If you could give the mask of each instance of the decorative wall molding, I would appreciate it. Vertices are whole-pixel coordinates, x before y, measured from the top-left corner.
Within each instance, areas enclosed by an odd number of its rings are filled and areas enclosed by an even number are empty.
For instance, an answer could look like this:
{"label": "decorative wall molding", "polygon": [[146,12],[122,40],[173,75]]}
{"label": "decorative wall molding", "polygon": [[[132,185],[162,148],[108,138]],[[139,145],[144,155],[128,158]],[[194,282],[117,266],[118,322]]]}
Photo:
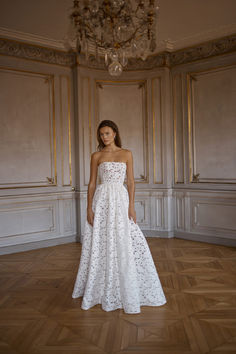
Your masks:
{"label": "decorative wall molding", "polygon": [[[219,67],[212,67],[208,70],[204,70],[188,72],[186,77],[187,83],[188,141],[189,149],[189,183],[228,184],[236,184],[235,172],[236,172],[234,160],[235,156],[234,152],[236,147],[234,136],[234,121],[236,105],[235,104],[235,85],[236,65],[227,65]],[[224,116],[224,127],[218,128],[221,121]],[[217,144],[221,138],[226,144]],[[209,133],[204,137],[204,131]],[[218,161],[214,161],[216,155]],[[227,85],[223,84],[227,81]],[[208,151],[206,156],[205,151]]]}
{"label": "decorative wall molding", "polygon": [[181,73],[177,73],[179,74],[173,75],[173,81],[172,85],[173,93],[173,103],[174,137],[174,180],[176,184],[183,184],[185,181],[185,168],[184,164],[185,158],[184,130],[184,124],[183,103],[182,105],[183,99],[183,78]]}
{"label": "decorative wall molding", "polygon": [[[89,161],[92,153],[92,113],[91,115],[92,107],[92,101],[91,92],[92,90],[90,77],[86,76],[81,76],[80,79],[81,84],[80,87],[80,108],[79,106],[81,116],[82,130],[82,141],[84,154],[83,161],[83,184],[87,187],[89,182],[90,168],[89,164],[86,164],[86,160]],[[86,139],[87,136],[90,139]]]}
{"label": "decorative wall molding", "polygon": [[164,184],[163,167],[163,121],[162,123],[163,117],[163,109],[162,104],[163,104],[162,100],[163,94],[163,82],[162,84],[163,79],[160,75],[151,79],[151,94],[152,116],[152,123],[153,145],[153,182],[156,184]]}
{"label": "decorative wall molding", "polygon": [[236,34],[233,35],[203,43],[192,47],[179,50],[170,54],[170,65],[173,66],[181,64],[185,64],[193,61],[205,59],[207,58],[232,52],[236,50]]}
{"label": "decorative wall molding", "polygon": [[[30,188],[47,187],[57,186],[57,165],[56,132],[55,99],[55,79],[54,75],[26,70],[22,70],[0,66],[0,88],[2,92],[1,115],[1,121],[2,125],[0,133],[1,146],[0,155],[1,164],[0,183],[0,189]],[[30,95],[37,97],[34,101]],[[24,124],[19,124],[20,119]],[[32,123],[32,117],[34,117],[34,123]],[[21,170],[22,162],[24,167]]]}
{"label": "decorative wall molding", "polygon": [[[129,139],[129,146],[137,153],[138,149],[139,154],[135,160],[134,167],[134,177],[136,183],[149,183],[149,164],[148,141],[148,123],[147,100],[147,80],[118,80],[120,81],[112,80],[94,80],[95,94],[95,113],[96,125],[97,127],[102,119],[109,119],[111,112],[110,107],[110,102],[113,101],[113,119],[119,124],[121,132],[132,128],[134,133],[135,138],[133,140]],[[129,122],[125,121],[120,118],[127,113],[129,117]],[[120,98],[123,103],[121,108],[120,104]],[[136,105],[135,110],[133,107]],[[124,143],[126,137],[124,137]]]}
{"label": "decorative wall molding", "polygon": [[[225,37],[212,40],[190,47],[170,52],[166,50],[152,56],[148,57],[146,61],[142,61],[141,59],[129,59],[126,71],[141,70],[148,70],[160,67],[172,67],[176,65],[185,64],[194,61],[209,58],[213,56],[229,53],[236,50],[236,33]],[[49,63],[66,66],[72,66],[76,64],[76,57],[74,53],[64,51],[42,46],[30,44],[5,38],[0,38],[0,54]],[[86,62],[84,54],[79,56],[78,65],[96,69],[101,69],[106,70],[105,61],[101,59],[97,62],[94,55],[90,55],[88,63]],[[167,50],[170,47],[166,46]]]}
{"label": "decorative wall molding", "polygon": [[10,204],[0,205],[1,236],[1,241],[7,239],[18,236],[19,237],[27,237],[36,234],[54,233],[58,231],[56,227],[56,220],[55,216],[56,212],[56,203],[51,201],[49,202],[45,201],[45,202],[36,203],[34,202],[28,203]]}
{"label": "decorative wall molding", "polygon": [[[161,67],[169,66],[169,59],[170,53],[166,52],[162,52],[162,53],[150,57],[145,60],[147,61],[142,61],[141,59],[129,58],[127,67],[124,68],[124,72],[125,71],[146,70]],[[107,68],[102,58],[99,58],[99,62],[98,60],[97,62],[95,56],[91,55],[89,57],[87,62],[85,59],[85,55],[81,54],[78,61],[80,66],[103,70],[107,70]]]}
{"label": "decorative wall molding", "polygon": [[[172,67],[176,65],[184,64],[192,62],[197,60],[206,59],[214,56],[228,53],[232,52],[236,50],[236,33],[225,37],[216,39],[196,45],[192,47],[181,49],[177,51],[170,52],[166,51],[156,54],[147,58],[146,61],[142,61],[142,59],[137,59],[131,58],[128,60],[128,64],[124,71],[144,70],[148,70],[153,69],[159,67]],[[86,66],[93,68],[102,69],[106,69],[106,67],[103,60],[100,57],[100,62],[96,62],[95,57],[91,55],[89,58],[89,63],[86,62],[84,56],[82,55],[79,60],[79,65]]]}
{"label": "decorative wall molding", "polygon": [[60,193],[38,193],[27,195],[9,196],[0,197],[0,254],[5,253],[4,249],[8,247],[13,247],[21,245],[25,245],[27,250],[27,243],[46,241],[63,237],[72,236],[76,234],[76,207],[75,192],[62,192]]}
{"label": "decorative wall molding", "polygon": [[44,62],[49,64],[53,64],[65,66],[71,66],[75,65],[76,61],[76,56],[72,53],[66,52],[44,47],[39,47],[39,46],[7,39],[0,38],[0,55],[5,55],[10,56],[37,61]]}
{"label": "decorative wall molding", "polygon": [[59,87],[60,95],[59,93],[60,101],[60,117],[61,139],[61,168],[62,186],[72,186],[72,171],[71,136],[71,86],[70,77],[66,75],[60,75],[59,80]]}
{"label": "decorative wall molding", "polygon": [[174,232],[178,234],[178,232],[185,232],[189,234],[200,234],[214,238],[231,239],[235,241],[236,231],[236,224],[234,216],[236,211],[236,193],[232,191],[228,192],[224,191],[195,191],[187,189],[189,190],[174,190],[175,206],[175,225]]}
{"label": "decorative wall molding", "polygon": [[[236,33],[236,23],[230,23],[226,25],[220,26],[216,28],[199,32],[177,39],[168,38],[163,40],[158,41],[155,53],[174,52],[183,48],[187,48],[195,46],[196,44],[203,43],[213,40],[217,38],[221,38],[232,35],[232,33]],[[17,30],[4,27],[0,27],[0,37],[11,39],[16,41],[30,43],[41,47],[52,48],[56,50],[60,50],[65,51],[66,49],[65,44],[63,39],[56,39],[45,36],[24,32]]]}

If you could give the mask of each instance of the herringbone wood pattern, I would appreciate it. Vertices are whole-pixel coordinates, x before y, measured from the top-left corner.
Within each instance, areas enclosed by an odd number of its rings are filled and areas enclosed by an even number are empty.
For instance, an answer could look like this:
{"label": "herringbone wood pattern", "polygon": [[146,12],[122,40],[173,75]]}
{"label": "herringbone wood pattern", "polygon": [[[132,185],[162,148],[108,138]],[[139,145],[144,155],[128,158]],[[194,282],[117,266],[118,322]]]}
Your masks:
{"label": "herringbone wood pattern", "polygon": [[81,243],[67,244],[0,257],[0,354],[7,354],[101,354],[108,353],[131,354],[165,354],[213,353],[217,354],[236,353],[236,249],[228,247],[177,239],[169,239],[147,238],[167,299],[167,304],[159,307],[141,307],[141,314],[131,315],[124,313],[122,309],[111,312],[104,312],[99,304],[87,311],[80,309],[82,298],[72,300],[71,296],[78,268],[81,249]]}

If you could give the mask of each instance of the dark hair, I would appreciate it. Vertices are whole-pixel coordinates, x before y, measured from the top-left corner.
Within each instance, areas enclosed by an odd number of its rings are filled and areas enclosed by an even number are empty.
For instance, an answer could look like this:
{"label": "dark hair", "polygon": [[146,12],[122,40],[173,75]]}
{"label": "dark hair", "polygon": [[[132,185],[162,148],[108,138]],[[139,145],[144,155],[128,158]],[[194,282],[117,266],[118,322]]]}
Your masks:
{"label": "dark hair", "polygon": [[99,144],[98,144],[97,148],[99,151],[103,149],[105,145],[102,140],[100,136],[100,129],[104,127],[108,127],[112,128],[112,129],[116,134],[115,138],[115,142],[116,146],[117,146],[121,148],[122,144],[121,145],[121,140],[118,127],[113,121],[109,120],[104,120],[102,121],[101,121],[97,129],[97,139]]}

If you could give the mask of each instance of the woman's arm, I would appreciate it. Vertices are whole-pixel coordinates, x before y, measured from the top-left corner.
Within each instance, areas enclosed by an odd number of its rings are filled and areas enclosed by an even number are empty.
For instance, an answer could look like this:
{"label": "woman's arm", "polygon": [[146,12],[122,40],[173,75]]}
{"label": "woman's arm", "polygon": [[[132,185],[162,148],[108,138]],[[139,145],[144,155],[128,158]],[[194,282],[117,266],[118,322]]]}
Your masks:
{"label": "woman's arm", "polygon": [[127,155],[128,158],[127,163],[127,183],[129,198],[129,208],[128,210],[129,218],[133,218],[133,219],[136,224],[136,214],[134,206],[135,194],[135,186],[133,168],[133,156],[131,151],[129,151]]}
{"label": "woman's arm", "polygon": [[98,156],[97,152],[95,152],[91,155],[90,168],[90,178],[88,186],[87,197],[87,219],[90,225],[91,224],[93,227],[94,212],[93,214],[92,208],[92,204],[94,193],[96,188],[97,170],[97,164]]}

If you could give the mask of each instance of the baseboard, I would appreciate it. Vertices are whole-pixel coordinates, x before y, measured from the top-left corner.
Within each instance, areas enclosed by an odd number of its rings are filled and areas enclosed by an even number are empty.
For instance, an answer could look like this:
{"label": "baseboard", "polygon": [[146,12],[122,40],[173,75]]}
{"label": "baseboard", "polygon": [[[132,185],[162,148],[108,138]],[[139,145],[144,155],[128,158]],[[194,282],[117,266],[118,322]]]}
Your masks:
{"label": "baseboard", "polygon": [[173,231],[166,231],[150,230],[141,230],[145,236],[146,237],[152,237],[169,238],[173,238],[174,236],[174,235]]}
{"label": "baseboard", "polygon": [[174,237],[177,238],[195,241],[203,242],[213,244],[223,245],[225,246],[236,247],[236,239],[232,239],[223,237],[212,236],[201,234],[188,233],[186,232],[175,231],[174,233]]}
{"label": "baseboard", "polygon": [[69,235],[71,236],[67,236],[50,239],[40,241],[36,242],[32,242],[16,245],[1,247],[0,248],[0,255],[23,252],[36,249],[49,247],[58,245],[63,244],[70,243],[78,241],[77,236],[78,235]]}
{"label": "baseboard", "polygon": [[[177,231],[173,232],[174,231],[168,231],[146,230],[142,230],[143,234],[147,237],[168,238],[177,238],[208,243],[212,244],[216,244],[233,247],[236,247],[236,239],[223,238],[221,237],[190,233]],[[22,244],[3,247],[0,247],[0,255],[15,253],[27,251],[36,249],[49,247],[58,245],[63,244],[75,242],[81,242],[78,235],[71,235],[69,236],[59,237],[57,238],[39,241],[37,242],[31,242]]]}

